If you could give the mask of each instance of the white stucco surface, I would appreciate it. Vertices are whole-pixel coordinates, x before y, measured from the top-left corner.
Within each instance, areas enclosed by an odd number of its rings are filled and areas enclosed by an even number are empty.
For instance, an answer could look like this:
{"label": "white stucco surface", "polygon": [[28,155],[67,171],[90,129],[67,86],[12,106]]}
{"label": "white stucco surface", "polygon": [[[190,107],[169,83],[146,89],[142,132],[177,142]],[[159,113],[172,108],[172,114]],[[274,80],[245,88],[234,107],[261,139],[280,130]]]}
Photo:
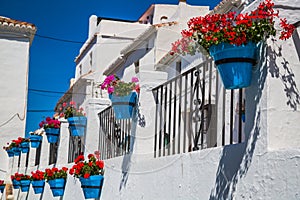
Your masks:
{"label": "white stucco surface", "polygon": [[[11,34],[22,34],[12,28],[8,31],[3,29],[7,33],[0,35],[0,58],[1,62],[0,67],[1,81],[0,88],[1,92],[0,97],[1,110],[0,123],[0,144],[7,147],[7,142],[11,142],[11,140],[15,139],[25,134],[25,128],[27,105],[27,91],[28,81],[29,59],[29,50],[30,46],[29,41],[24,35],[16,39],[11,37]],[[8,171],[8,164],[9,160],[6,152],[1,145],[0,154],[0,179],[4,179],[6,175],[5,171]],[[0,27],[1,31],[3,27]]]}

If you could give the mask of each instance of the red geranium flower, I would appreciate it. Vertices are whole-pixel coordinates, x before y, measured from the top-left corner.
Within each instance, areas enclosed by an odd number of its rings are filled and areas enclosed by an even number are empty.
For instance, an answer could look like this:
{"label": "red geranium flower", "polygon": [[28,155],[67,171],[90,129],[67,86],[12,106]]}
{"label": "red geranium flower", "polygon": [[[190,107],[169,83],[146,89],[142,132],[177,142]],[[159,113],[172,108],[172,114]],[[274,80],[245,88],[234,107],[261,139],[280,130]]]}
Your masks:
{"label": "red geranium flower", "polygon": [[88,157],[88,161],[84,161],[84,157],[83,155],[79,155],[75,160],[75,163],[69,171],[69,175],[70,174],[78,178],[80,178],[78,177],[88,178],[93,175],[103,175],[104,173],[104,162],[101,160],[97,160],[95,155],[93,154],[89,154]]}
{"label": "red geranium flower", "polygon": [[[222,14],[215,14],[191,18],[187,24],[189,29],[182,31],[182,38],[172,44],[172,50],[171,54],[174,55],[174,53],[183,54],[195,54],[195,52],[200,51],[204,48],[209,52],[209,48],[213,45],[217,45],[223,42],[237,45],[241,45],[250,42],[257,43],[271,36],[276,36],[275,24],[275,17],[280,19],[280,25],[282,29],[279,39],[284,40],[290,38],[295,28],[293,24],[288,24],[286,19],[281,19],[279,17],[279,11],[275,12],[273,8],[275,4],[270,0],[266,0],[260,4],[256,10],[249,12],[251,13],[236,14],[235,12],[231,12]],[[200,46],[204,47],[200,48]]]}

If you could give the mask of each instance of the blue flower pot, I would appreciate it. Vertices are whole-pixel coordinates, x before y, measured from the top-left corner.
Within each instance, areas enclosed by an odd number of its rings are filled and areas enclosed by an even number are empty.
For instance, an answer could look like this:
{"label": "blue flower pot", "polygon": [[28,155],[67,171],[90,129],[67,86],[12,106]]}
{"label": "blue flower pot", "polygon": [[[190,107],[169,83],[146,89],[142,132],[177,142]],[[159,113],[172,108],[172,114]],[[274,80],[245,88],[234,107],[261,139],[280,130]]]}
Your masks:
{"label": "blue flower pot", "polygon": [[103,184],[104,178],[102,175],[94,175],[87,178],[80,177],[81,187],[83,191],[84,195],[86,199],[93,198],[98,198],[100,197]]}
{"label": "blue flower pot", "polygon": [[12,180],[13,188],[15,189],[19,189],[20,185],[20,181],[18,181],[14,179]]}
{"label": "blue flower pot", "polygon": [[128,119],[132,117],[133,113],[133,108],[136,106],[137,102],[137,96],[136,92],[132,92],[127,96],[117,96],[113,94],[110,94],[109,97],[112,103],[112,106],[115,114],[115,118],[118,119]]}
{"label": "blue flower pot", "polygon": [[1,185],[0,188],[0,192],[3,193],[5,186],[6,185]]}
{"label": "blue flower pot", "polygon": [[30,135],[31,147],[34,148],[38,148],[42,140],[42,136],[40,135]]}
{"label": "blue flower pot", "polygon": [[64,194],[65,187],[66,181],[65,179],[61,178],[59,179],[49,180],[48,183],[50,186],[50,188],[54,197],[59,196],[63,196]]}
{"label": "blue flower pot", "polygon": [[33,180],[32,182],[32,186],[35,194],[39,194],[43,193],[44,190],[45,180]]}
{"label": "blue flower pot", "polygon": [[69,124],[69,128],[72,135],[73,136],[84,136],[85,131],[87,122],[87,118],[84,116],[80,116],[76,117],[71,117],[67,118]]}
{"label": "blue flower pot", "polygon": [[228,43],[223,43],[216,45],[211,46],[209,50],[210,55],[212,56],[215,61],[219,73],[223,82],[225,89],[235,89],[247,87],[251,84],[252,74],[252,66],[256,64],[257,46],[255,43],[250,42],[245,45],[235,46],[237,45],[232,45]]}
{"label": "blue flower pot", "polygon": [[9,157],[13,157],[14,155],[14,151],[11,149],[7,150],[6,150]]}
{"label": "blue flower pot", "polygon": [[20,180],[20,185],[22,193],[23,192],[28,192],[29,191],[30,183],[32,181],[28,180]]}
{"label": "blue flower pot", "polygon": [[21,152],[24,153],[28,153],[29,151],[29,142],[23,142],[20,144]]}
{"label": "blue flower pot", "polygon": [[51,143],[55,143],[59,140],[58,139],[60,133],[60,129],[58,128],[46,128],[45,130],[48,142]]}
{"label": "blue flower pot", "polygon": [[21,148],[19,147],[13,147],[12,150],[14,152],[14,156],[20,156],[21,152]]}

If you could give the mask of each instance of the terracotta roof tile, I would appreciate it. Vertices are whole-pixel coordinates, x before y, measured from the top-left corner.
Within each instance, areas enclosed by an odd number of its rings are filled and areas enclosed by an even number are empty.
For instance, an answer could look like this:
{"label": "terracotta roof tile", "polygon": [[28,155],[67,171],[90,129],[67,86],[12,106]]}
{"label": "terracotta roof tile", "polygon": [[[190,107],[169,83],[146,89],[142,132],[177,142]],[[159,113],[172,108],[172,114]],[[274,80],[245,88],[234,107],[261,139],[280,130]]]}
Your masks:
{"label": "terracotta roof tile", "polygon": [[27,28],[36,29],[35,25],[31,23],[21,21],[12,19],[5,17],[0,16],[0,25],[6,25],[18,27],[22,27],[25,26]]}

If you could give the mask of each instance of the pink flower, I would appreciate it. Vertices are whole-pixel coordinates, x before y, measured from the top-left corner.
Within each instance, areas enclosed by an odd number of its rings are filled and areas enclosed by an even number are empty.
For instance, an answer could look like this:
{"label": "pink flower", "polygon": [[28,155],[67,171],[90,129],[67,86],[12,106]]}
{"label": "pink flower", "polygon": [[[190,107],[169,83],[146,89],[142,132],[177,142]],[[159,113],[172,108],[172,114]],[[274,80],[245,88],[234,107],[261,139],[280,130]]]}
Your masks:
{"label": "pink flower", "polygon": [[132,77],[132,78],[131,82],[135,82],[133,83],[139,82],[139,79],[136,77]]}
{"label": "pink flower", "polygon": [[105,79],[108,80],[110,82],[114,80],[115,80],[115,76],[114,75],[110,75]]}
{"label": "pink flower", "polygon": [[114,88],[110,86],[110,87],[107,88],[108,93],[111,94],[114,92]]}
{"label": "pink flower", "polygon": [[70,103],[68,104],[72,105],[76,105],[76,102],[74,101],[70,101]]}
{"label": "pink flower", "polygon": [[101,88],[102,90],[106,88],[107,83],[105,81],[102,85],[101,83]]}

